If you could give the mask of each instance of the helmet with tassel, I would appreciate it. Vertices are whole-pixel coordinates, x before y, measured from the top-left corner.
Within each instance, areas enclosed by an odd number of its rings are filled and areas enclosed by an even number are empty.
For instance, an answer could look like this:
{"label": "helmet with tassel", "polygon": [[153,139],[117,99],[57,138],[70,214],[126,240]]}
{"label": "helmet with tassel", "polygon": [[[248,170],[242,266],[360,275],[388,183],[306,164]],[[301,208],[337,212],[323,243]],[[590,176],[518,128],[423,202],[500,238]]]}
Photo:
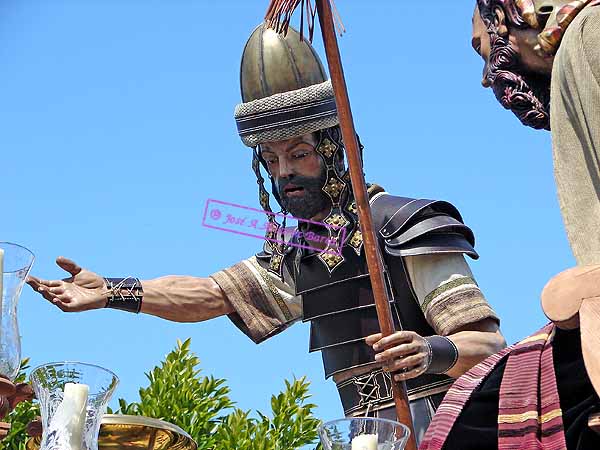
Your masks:
{"label": "helmet with tassel", "polygon": [[[318,138],[316,150],[323,161],[326,172],[326,180],[322,190],[331,201],[331,211],[323,222],[334,227],[328,227],[330,242],[340,242],[341,235],[351,239],[356,251],[360,252],[362,241],[352,234],[359,230],[348,170],[339,163],[343,160],[343,146],[332,85],[314,48],[300,33],[290,26],[284,36],[264,22],[255,29],[246,43],[241,61],[240,80],[242,103],[235,108],[235,117],[239,134],[243,143],[253,149],[253,168],[258,180],[260,205],[267,213],[270,224],[266,233],[266,250],[272,253],[269,269],[281,276],[283,257],[286,251],[283,235],[285,224],[277,223],[269,202],[270,195],[265,187],[261,167],[267,172],[272,184],[272,193],[286,214],[273,180],[261,155],[261,144],[289,139],[311,133],[317,133]],[[318,256],[331,271],[345,260],[341,255],[333,255],[330,249],[326,249]]]}

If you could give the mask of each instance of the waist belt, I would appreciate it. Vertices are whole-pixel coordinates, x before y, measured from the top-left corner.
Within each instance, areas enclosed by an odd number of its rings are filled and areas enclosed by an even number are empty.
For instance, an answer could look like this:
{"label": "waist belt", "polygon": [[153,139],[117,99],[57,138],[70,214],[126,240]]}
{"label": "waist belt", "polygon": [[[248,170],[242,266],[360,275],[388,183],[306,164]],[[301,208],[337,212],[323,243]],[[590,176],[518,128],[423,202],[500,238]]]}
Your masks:
{"label": "waist belt", "polygon": [[[363,375],[356,376],[337,384],[337,388],[345,415],[349,416],[358,411],[367,409],[374,410],[393,401],[392,382],[390,373],[380,368]],[[431,395],[442,393],[448,390],[454,380],[446,379],[408,390],[409,401],[413,401],[417,399]]]}

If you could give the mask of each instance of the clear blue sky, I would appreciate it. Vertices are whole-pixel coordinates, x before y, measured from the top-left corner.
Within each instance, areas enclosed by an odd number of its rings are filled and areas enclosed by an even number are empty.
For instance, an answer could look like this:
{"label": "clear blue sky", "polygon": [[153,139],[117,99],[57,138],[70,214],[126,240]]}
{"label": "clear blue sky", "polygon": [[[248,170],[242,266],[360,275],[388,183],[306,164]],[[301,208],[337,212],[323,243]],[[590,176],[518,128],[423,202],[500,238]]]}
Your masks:
{"label": "clear blue sky", "polygon": [[[205,276],[258,251],[260,240],[201,227],[205,201],[211,198],[258,208],[250,151],[238,139],[232,113],[239,100],[239,62],[244,43],[266,9],[268,1],[146,0],[3,0],[0,5],[0,239],[27,245],[38,256],[32,273],[45,278],[63,277],[53,258],[62,254],[105,276],[136,276],[145,279],[171,274]],[[474,1],[451,2],[440,0],[420,2],[337,0],[348,32],[340,41],[357,129],[365,145],[366,176],[393,194],[451,200],[475,232],[481,259],[472,265],[477,281],[502,319],[502,330],[510,343],[530,333],[546,323],[539,306],[539,293],[549,277],[574,264],[562,224],[553,181],[550,134],[525,128],[480,85],[482,63],[470,47],[470,25]],[[72,315],[62,313],[26,287],[18,309],[24,352],[35,365],[54,360],[83,360],[112,368],[122,379],[116,395],[133,400],[146,381],[143,373],[153,367],[175,345],[176,339],[191,337],[206,373],[227,378],[239,407],[269,410],[269,395],[282,387],[284,377],[308,375],[321,419],[333,419],[342,416],[334,384],[324,380],[320,354],[308,354],[308,327],[300,324],[257,347],[224,318],[201,324],[175,324],[152,317],[105,310]]]}

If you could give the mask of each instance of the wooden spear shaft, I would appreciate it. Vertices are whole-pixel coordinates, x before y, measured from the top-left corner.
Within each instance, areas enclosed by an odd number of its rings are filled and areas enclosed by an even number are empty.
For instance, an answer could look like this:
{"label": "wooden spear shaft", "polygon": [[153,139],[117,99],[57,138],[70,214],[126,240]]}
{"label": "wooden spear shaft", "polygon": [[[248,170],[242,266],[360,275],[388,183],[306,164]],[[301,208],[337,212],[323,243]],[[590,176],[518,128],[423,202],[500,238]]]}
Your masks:
{"label": "wooden spear shaft", "polygon": [[[385,284],[382,260],[373,224],[365,181],[362,169],[362,163],[351,110],[334,24],[331,8],[329,0],[316,0],[317,9],[330,73],[335,96],[338,115],[348,162],[353,190],[357,206],[364,246],[376,308],[379,324],[383,335],[388,336],[395,331]],[[408,426],[411,432],[410,439],[406,447],[407,450],[416,450],[416,444],[405,382],[397,382],[392,379],[393,394],[398,421]]]}

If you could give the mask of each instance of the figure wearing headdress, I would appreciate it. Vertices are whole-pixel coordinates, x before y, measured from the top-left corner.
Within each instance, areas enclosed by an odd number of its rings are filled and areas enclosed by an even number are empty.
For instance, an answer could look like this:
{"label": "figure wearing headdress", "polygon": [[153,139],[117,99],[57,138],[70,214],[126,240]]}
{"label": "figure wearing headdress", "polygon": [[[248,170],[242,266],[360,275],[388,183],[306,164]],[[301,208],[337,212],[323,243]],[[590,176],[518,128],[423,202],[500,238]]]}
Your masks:
{"label": "figure wearing headdress", "polygon": [[[234,109],[238,132],[244,144],[252,149],[252,166],[257,177],[259,201],[270,223],[261,252],[209,277],[165,277],[154,280],[105,279],[63,258],[57,262],[74,276],[66,281],[45,281],[32,277],[29,284],[66,312],[109,306],[185,322],[205,320],[225,314],[257,344],[301,321],[310,322],[310,351],[321,351],[326,377],[336,381],[345,415],[395,418],[390,372],[407,382],[417,437],[421,437],[441,399],[456,377],[504,346],[497,317],[480,290],[463,255],[477,258],[472,231],[465,225],[457,209],[448,202],[392,196],[375,183],[368,186],[369,197],[383,259],[393,316],[398,332],[381,341],[357,211],[344,154],[332,86],[314,48],[291,27],[285,37],[262,24],[251,35],[243,51],[240,80],[243,102]],[[278,222],[272,211],[281,211],[302,219],[296,228]],[[332,242],[338,243],[339,252],[332,252]],[[308,239],[309,233],[326,239]]]}

